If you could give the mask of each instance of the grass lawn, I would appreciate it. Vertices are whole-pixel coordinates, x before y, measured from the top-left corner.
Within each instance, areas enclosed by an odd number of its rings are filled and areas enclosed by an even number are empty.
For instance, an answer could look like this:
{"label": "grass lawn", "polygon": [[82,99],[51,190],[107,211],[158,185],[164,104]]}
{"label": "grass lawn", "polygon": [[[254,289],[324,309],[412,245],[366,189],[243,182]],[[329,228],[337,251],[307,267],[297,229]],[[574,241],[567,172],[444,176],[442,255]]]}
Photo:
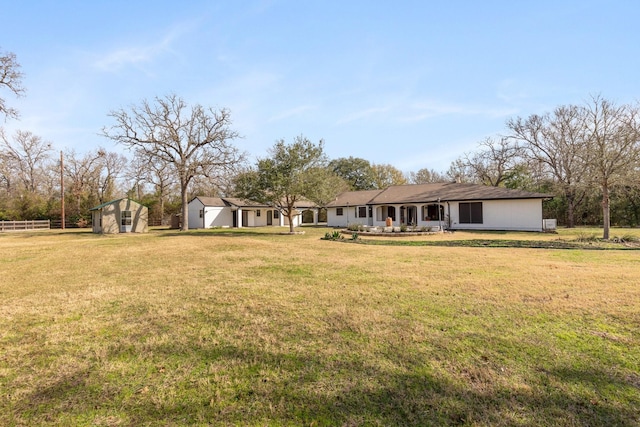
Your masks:
{"label": "grass lawn", "polygon": [[[115,426],[164,425],[334,426],[451,425],[492,426],[636,426],[640,424],[640,250],[539,249],[535,248],[353,244],[321,240],[327,229],[309,227],[303,235],[278,235],[279,229],[210,230],[184,233],[157,229],[145,235],[101,236],[84,231],[0,233],[0,426],[58,425]],[[559,235],[528,233],[461,233],[418,237],[407,241],[496,240],[567,240],[600,230],[561,230]],[[612,230],[612,235],[640,235],[640,230]]]}

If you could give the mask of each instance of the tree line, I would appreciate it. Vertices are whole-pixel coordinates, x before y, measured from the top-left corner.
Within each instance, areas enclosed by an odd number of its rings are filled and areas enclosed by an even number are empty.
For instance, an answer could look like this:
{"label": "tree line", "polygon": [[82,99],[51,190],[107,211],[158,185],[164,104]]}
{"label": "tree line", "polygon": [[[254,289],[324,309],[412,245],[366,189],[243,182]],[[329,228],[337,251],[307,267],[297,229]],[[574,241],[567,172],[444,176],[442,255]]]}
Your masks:
{"label": "tree line", "polygon": [[[149,206],[152,223],[166,223],[171,214],[182,213],[183,228],[187,228],[187,202],[194,195],[243,197],[276,205],[286,216],[295,215],[295,204],[303,198],[323,206],[344,190],[383,189],[391,185],[458,181],[548,193],[556,197],[544,204],[545,217],[558,219],[560,225],[604,225],[604,237],[608,239],[609,225],[636,226],[640,223],[640,128],[638,105],[616,104],[599,96],[592,96],[585,104],[561,106],[546,114],[509,118],[504,133],[481,140],[474,151],[461,154],[444,172],[426,168],[406,173],[389,164],[376,164],[359,157],[327,158],[322,140],[314,144],[301,134],[288,144],[283,140],[276,141],[266,156],[249,165],[246,156],[232,144],[239,134],[233,129],[229,110],[189,104],[177,95],[171,94],[107,113],[111,123],[100,130],[103,137],[129,149],[128,156],[101,147],[81,154],[69,149],[59,153],[51,143],[28,131],[19,130],[9,136],[0,126],[0,219],[57,219],[60,215],[63,188],[67,218],[80,224],[89,222],[89,208],[125,195]],[[18,96],[24,96],[20,66],[12,53],[0,51],[0,88]],[[17,120],[19,113],[0,96],[0,117]]]}

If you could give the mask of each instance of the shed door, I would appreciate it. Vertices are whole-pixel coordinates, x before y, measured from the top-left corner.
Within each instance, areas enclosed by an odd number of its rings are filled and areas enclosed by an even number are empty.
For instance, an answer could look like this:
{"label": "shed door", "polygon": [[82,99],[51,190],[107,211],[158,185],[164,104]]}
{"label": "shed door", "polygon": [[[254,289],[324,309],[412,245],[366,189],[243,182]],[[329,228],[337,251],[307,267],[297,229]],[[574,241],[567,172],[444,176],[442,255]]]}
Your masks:
{"label": "shed door", "polygon": [[267,210],[267,225],[270,226],[273,224],[273,214],[271,210]]}
{"label": "shed door", "polygon": [[120,232],[131,232],[132,230],[132,212],[130,211],[122,211],[121,214],[121,219]]}

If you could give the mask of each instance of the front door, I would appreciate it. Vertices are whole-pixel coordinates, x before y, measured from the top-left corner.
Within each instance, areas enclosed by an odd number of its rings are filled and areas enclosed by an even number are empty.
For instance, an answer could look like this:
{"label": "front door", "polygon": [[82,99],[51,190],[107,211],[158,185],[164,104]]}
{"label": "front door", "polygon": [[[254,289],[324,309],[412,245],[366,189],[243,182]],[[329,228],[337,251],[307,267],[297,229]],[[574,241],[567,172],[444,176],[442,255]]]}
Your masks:
{"label": "front door", "polygon": [[273,221],[273,214],[271,210],[267,210],[267,225],[270,226],[272,225]]}
{"label": "front door", "polygon": [[249,212],[245,210],[243,210],[242,213],[242,225],[243,227],[247,227],[248,225],[248,214]]}

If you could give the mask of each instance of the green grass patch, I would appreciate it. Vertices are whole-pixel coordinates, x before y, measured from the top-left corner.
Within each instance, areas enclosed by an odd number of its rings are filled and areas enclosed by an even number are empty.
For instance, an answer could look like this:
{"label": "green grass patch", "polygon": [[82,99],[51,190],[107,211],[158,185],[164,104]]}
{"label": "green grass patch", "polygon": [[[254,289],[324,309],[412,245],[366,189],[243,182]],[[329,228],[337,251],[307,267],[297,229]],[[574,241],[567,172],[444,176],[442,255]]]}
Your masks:
{"label": "green grass patch", "polygon": [[[282,235],[272,228],[191,232],[155,230],[146,235],[104,237],[80,231],[0,235],[0,396],[0,425],[113,426],[146,425],[307,425],[324,426],[410,425],[537,426],[638,425],[640,402],[640,289],[637,285],[638,255],[632,251],[513,249],[519,241],[579,241],[569,234],[548,235],[525,233],[456,233],[452,236],[425,236],[392,246],[368,243],[348,245],[322,240],[327,229],[306,227],[304,235]],[[446,239],[462,244],[424,245]],[[512,242],[508,247],[493,241]]]}

